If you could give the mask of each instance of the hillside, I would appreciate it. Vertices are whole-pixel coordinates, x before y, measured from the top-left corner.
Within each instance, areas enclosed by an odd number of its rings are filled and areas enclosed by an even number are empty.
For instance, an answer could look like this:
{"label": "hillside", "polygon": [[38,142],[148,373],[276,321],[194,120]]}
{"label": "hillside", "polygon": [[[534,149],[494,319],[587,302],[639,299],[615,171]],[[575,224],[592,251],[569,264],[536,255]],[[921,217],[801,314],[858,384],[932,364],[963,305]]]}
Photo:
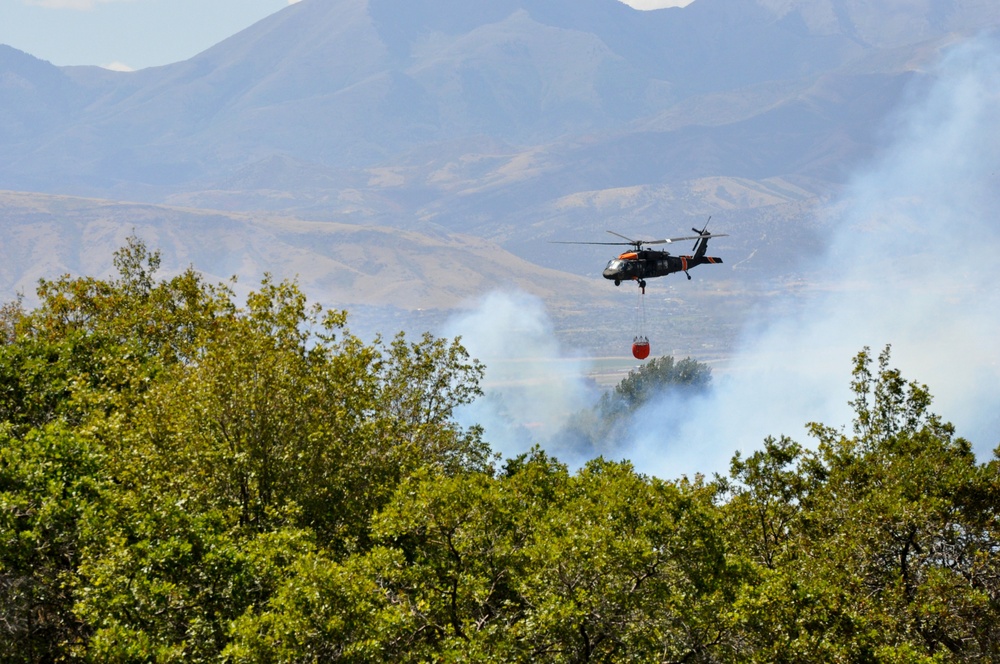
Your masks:
{"label": "hillside", "polygon": [[[0,192],[0,215],[4,220],[4,241],[0,248],[0,278],[30,297],[39,278],[67,273],[80,274],[107,272],[106,257],[123,245],[127,234],[135,234],[160,250],[165,266],[195,266],[211,282],[223,282],[237,275],[244,283],[242,289],[253,287],[265,272],[297,279],[303,288],[331,306],[381,304],[406,310],[454,308],[493,288],[515,289],[546,296],[553,287],[565,293],[567,300],[593,299],[598,305],[606,296],[601,283],[532,265],[479,238],[435,231],[429,225],[425,233],[326,221],[314,222],[274,215],[262,216],[144,204],[121,203],[63,196]],[[554,299],[549,304],[555,311],[564,307],[566,302]]]}

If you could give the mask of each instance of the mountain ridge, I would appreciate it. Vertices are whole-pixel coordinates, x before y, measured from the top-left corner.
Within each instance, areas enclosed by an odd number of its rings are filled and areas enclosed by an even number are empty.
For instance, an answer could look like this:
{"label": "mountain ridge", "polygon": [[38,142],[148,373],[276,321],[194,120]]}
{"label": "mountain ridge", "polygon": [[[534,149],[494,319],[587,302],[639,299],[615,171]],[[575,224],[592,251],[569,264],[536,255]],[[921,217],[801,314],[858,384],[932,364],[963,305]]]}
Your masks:
{"label": "mountain ridge", "polygon": [[[682,10],[638,12],[614,0],[590,0],[585,5],[547,0],[510,0],[481,9],[416,2],[394,12],[391,3],[303,0],[186,61],[132,73],[96,73],[87,68],[49,68],[46,75],[74,82],[75,117],[30,133],[45,138],[41,145],[19,145],[26,154],[17,167],[0,170],[0,178],[15,183],[28,172],[39,173],[64,153],[84,151],[102,156],[90,162],[74,161],[57,175],[63,183],[78,182],[79,193],[102,195],[98,181],[112,187],[127,180],[119,170],[132,173],[137,186],[189,187],[268,153],[284,153],[334,166],[354,168],[385,161],[421,145],[481,133],[523,145],[554,140],[571,133],[606,131],[654,114],[693,96],[809,76],[845,65],[865,50],[846,30],[811,31],[801,8],[824,3],[786,3],[780,12],[767,3],[698,0]],[[109,162],[126,165],[116,172]]]}

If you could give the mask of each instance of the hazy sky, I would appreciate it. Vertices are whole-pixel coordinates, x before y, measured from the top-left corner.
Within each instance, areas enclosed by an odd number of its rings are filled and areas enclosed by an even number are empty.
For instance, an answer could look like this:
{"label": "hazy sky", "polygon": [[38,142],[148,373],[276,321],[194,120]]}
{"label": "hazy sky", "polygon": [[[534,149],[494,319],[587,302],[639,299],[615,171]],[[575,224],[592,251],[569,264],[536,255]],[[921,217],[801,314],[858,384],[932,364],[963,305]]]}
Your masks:
{"label": "hazy sky", "polygon": [[[97,65],[115,68],[137,69],[185,60],[297,0],[0,0],[0,43],[9,45],[57,65]],[[643,9],[687,4],[692,0],[630,0],[628,4]]]}

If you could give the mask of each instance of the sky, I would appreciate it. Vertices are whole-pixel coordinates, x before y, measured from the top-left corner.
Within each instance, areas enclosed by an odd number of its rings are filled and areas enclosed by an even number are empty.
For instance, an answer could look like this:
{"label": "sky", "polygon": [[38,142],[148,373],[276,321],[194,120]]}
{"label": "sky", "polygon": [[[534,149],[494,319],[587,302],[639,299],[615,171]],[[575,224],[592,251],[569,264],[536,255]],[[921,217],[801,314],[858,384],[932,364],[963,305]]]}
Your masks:
{"label": "sky", "polygon": [[[95,65],[122,70],[139,69],[186,60],[298,0],[0,0],[0,44],[11,46],[56,65]],[[641,9],[688,4],[692,0],[630,0],[629,4]]]}

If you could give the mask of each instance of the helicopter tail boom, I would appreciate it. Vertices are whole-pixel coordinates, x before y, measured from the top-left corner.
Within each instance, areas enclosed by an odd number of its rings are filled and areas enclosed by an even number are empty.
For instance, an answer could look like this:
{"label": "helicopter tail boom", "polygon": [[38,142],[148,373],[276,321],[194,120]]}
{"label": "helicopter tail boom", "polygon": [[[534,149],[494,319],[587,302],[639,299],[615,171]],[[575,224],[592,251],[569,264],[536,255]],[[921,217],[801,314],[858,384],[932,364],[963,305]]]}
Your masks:
{"label": "helicopter tail boom", "polygon": [[688,270],[698,265],[705,264],[722,264],[723,260],[719,257],[699,256],[697,254],[693,256],[681,256],[679,257],[682,262],[682,270],[686,272]]}

